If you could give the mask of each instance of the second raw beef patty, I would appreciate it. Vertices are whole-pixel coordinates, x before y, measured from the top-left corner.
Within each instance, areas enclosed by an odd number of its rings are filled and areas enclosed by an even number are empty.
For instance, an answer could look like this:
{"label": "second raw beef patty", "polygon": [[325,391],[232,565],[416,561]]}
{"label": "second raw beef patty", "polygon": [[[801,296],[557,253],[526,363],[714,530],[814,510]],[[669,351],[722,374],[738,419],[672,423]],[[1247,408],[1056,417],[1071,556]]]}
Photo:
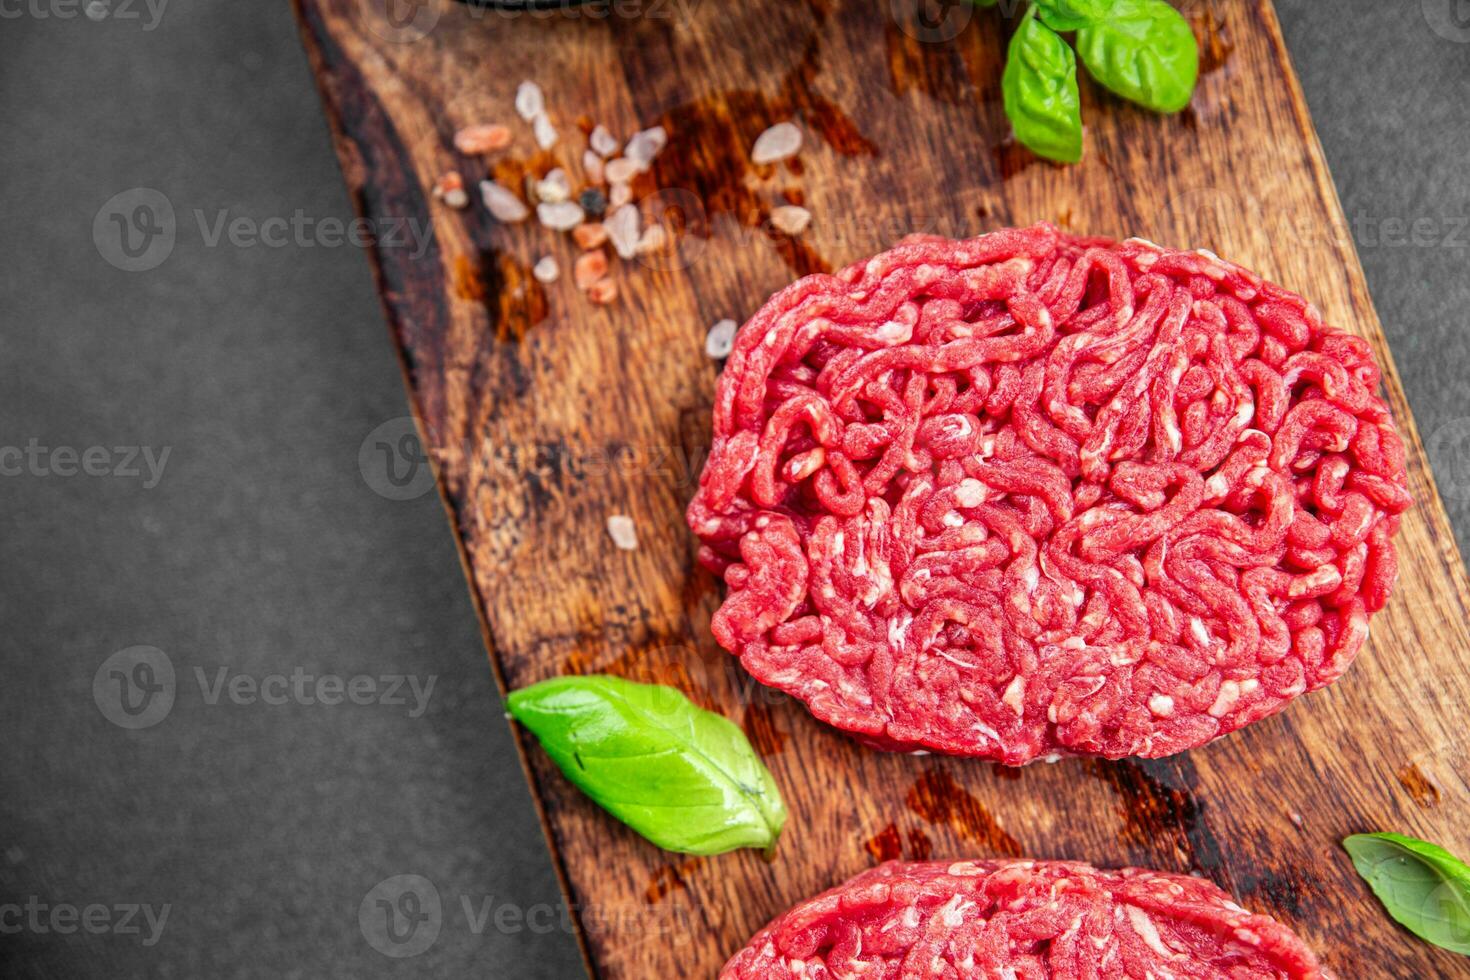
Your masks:
{"label": "second raw beef patty", "polygon": [[856,977],[950,980],[954,978],[1093,978],[1105,980],[1152,977],[1182,980],[1333,980],[1304,942],[1273,918],[1248,912],[1210,882],[1194,877],[1135,869],[1104,871],[1074,862],[969,861],[883,864],[793,908],[768,925],[724,967],[719,980],[831,980]]}
{"label": "second raw beef patty", "polygon": [[724,577],[729,594],[711,623],[716,638],[760,681],[803,699],[817,717],[884,749],[930,749],[1018,764],[1057,754],[1158,757],[1194,747],[1262,718],[1342,675],[1366,639],[1369,615],[1384,605],[1398,570],[1392,537],[1409,500],[1401,441],[1377,392],[1379,373],[1366,342],[1327,326],[1307,300],[1206,252],[1166,250],[1146,242],[1079,239],[1042,225],[961,241],[919,237],[835,276],[809,276],[775,295],[740,332],[715,394],[713,448],[688,515],[705,565]]}

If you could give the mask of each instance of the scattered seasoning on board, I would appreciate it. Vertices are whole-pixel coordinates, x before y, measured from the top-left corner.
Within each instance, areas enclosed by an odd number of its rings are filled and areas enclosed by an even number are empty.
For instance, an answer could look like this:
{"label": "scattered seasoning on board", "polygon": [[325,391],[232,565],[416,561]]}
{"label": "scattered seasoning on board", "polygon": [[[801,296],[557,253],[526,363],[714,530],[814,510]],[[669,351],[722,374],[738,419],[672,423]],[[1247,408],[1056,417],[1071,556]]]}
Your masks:
{"label": "scattered seasoning on board", "polygon": [[618,141],[605,126],[598,124],[591,133],[589,139],[591,149],[602,158],[609,158],[618,150]]}
{"label": "scattered seasoning on board", "polygon": [[668,137],[667,131],[661,125],[636,133],[629,141],[624,150],[625,157],[630,160],[641,169],[647,169],[654,159],[667,145]]}
{"label": "scattered seasoning on board", "polygon": [[516,223],[526,220],[529,216],[529,209],[512,191],[500,184],[486,179],[479,184],[483,203],[491,215],[501,222]]}
{"label": "scattered seasoning on board", "polygon": [[432,196],[436,199],[442,200],[447,206],[459,210],[468,206],[468,196],[464,189],[463,177],[458,171],[450,171],[441,175],[436,182],[432,191]]}
{"label": "scattered seasoning on board", "polygon": [[604,172],[608,182],[615,185],[628,183],[642,171],[643,167],[633,159],[626,157],[620,157],[610,161],[605,165]]}
{"label": "scattered seasoning on board", "polygon": [[585,215],[580,206],[573,202],[564,200],[552,203],[542,203],[537,206],[538,220],[546,227],[556,231],[571,231],[585,220]]}
{"label": "scattered seasoning on board", "polygon": [[[674,137],[663,124],[636,130],[624,143],[606,126],[581,115],[574,130],[587,136],[585,146],[568,151],[562,164],[545,158],[561,140],[544,92],[536,82],[527,79],[518,85],[513,100],[514,114],[530,127],[530,136],[541,153],[530,160],[502,159],[478,186],[479,196],[490,216],[506,226],[525,222],[534,214],[539,225],[555,233],[570,233],[582,253],[598,252],[596,274],[579,260],[572,277],[591,302],[612,303],[619,295],[619,286],[609,276],[605,243],[622,261],[667,252],[674,243],[670,228],[656,222],[646,225],[638,203],[633,200],[632,184],[653,171],[654,162]],[[452,137],[454,149],[465,156],[485,158],[510,148],[518,138],[511,128],[497,122],[477,122],[457,128]],[[757,164],[787,160],[802,149],[803,132],[794,122],[779,122],[760,134],[750,151]],[[451,208],[464,209],[471,203],[461,174],[449,170],[434,183],[433,197]],[[813,218],[805,208],[783,203],[772,207],[771,227],[794,237],[806,229]],[[561,278],[561,269],[553,256],[546,254],[533,267],[534,278],[546,285]]]}
{"label": "scattered seasoning on board", "polygon": [[620,257],[626,260],[634,257],[640,236],[640,217],[637,207],[631,204],[623,204],[603,223],[615,250]]}
{"label": "scattered seasoning on board", "polygon": [[667,244],[668,238],[667,233],[661,225],[654,224],[647,227],[641,234],[635,248],[635,254],[640,255],[646,255],[661,252]]}
{"label": "scattered seasoning on board", "polygon": [[545,110],[544,96],[542,90],[535,82],[527,80],[522,82],[517,90],[514,104],[517,112],[524,121],[531,122],[543,115]]}
{"label": "scattered seasoning on board", "polygon": [[587,291],[588,298],[594,303],[601,305],[609,305],[618,298],[618,287],[612,279],[604,278],[592,284]]}
{"label": "scattered seasoning on board", "polygon": [[717,322],[708,331],[705,343],[705,351],[708,357],[718,360],[726,359],[731,352],[738,325],[735,320],[726,318]]}
{"label": "scattered seasoning on board", "polygon": [[608,534],[619,549],[627,551],[637,550],[638,546],[635,526],[631,517],[619,514],[615,514],[608,517],[606,523]]}
{"label": "scattered seasoning on board", "polygon": [[803,141],[802,131],[791,122],[782,122],[771,127],[760,134],[753,146],[751,153],[752,162],[758,165],[771,164],[793,157],[799,152]]}
{"label": "scattered seasoning on board", "polygon": [[591,216],[600,217],[606,212],[608,204],[606,195],[598,188],[593,187],[582,191],[579,197],[579,202],[586,213]]}
{"label": "scattered seasoning on board", "polygon": [[537,197],[542,201],[549,203],[558,203],[568,201],[571,196],[571,187],[569,179],[565,171],[559,167],[552,170],[536,184]]}
{"label": "scattered seasoning on board", "polygon": [[582,162],[584,172],[589,182],[594,185],[601,185],[605,179],[605,168],[603,158],[590,149],[584,151]]}
{"label": "scattered seasoning on board", "polygon": [[812,219],[811,213],[804,208],[792,205],[783,205],[773,209],[771,213],[771,222],[776,229],[788,235],[794,236],[798,235],[807,228]]}
{"label": "scattered seasoning on board", "polygon": [[578,290],[588,290],[592,285],[606,276],[608,269],[608,261],[605,253],[601,251],[589,251],[580,256],[575,262],[573,278]]}
{"label": "scattered seasoning on board", "polygon": [[558,132],[547,116],[543,114],[536,117],[533,123],[533,133],[538,146],[543,150],[550,150],[557,142],[559,138]]}
{"label": "scattered seasoning on board", "polygon": [[486,155],[507,148],[512,140],[512,133],[507,127],[497,124],[481,124],[464,127],[455,133],[453,140],[456,150],[467,155]]}
{"label": "scattered seasoning on board", "polygon": [[579,248],[585,251],[598,248],[607,242],[608,236],[605,226],[600,223],[585,223],[574,229],[572,233],[575,242]]}

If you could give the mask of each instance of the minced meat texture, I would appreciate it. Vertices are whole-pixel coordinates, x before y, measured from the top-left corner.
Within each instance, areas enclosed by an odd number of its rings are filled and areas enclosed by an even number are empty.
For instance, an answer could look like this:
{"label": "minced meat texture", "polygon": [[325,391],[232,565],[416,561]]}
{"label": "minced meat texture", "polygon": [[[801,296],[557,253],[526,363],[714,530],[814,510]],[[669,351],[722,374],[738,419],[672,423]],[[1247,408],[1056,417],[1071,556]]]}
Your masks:
{"label": "minced meat texture", "polygon": [[1366,639],[1369,616],[1384,605],[1398,570],[1392,536],[1409,504],[1403,446],[1377,390],[1381,376],[1366,342],[1328,326],[1307,300],[1207,252],[1074,237],[1042,224],[961,242],[922,236],[833,276],[810,276],[779,292],[741,329],[717,387],[712,450],[688,515],[704,565],[723,577],[728,595],[711,622],[714,635],[759,681],[803,699],[817,717],[883,749],[932,749],[1017,764],[1060,754],[1159,757],[1196,746],[1262,718],[1342,675]]}
{"label": "minced meat texture", "polygon": [[791,909],[764,928],[723,968],[719,980],[941,980],[1148,980],[1332,980],[1300,938],[1271,917],[1249,913],[1213,884],[1198,878],[1136,869],[1105,871],[1072,862],[978,861],[884,864]]}

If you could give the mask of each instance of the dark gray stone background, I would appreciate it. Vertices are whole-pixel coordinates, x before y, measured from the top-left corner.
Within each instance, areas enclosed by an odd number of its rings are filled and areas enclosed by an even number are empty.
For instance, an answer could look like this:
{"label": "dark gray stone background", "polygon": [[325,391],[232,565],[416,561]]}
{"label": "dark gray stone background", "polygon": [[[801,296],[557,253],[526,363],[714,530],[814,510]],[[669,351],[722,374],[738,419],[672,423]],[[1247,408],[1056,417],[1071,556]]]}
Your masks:
{"label": "dark gray stone background", "polygon": [[[33,11],[76,10],[65,0],[0,0],[0,162],[5,233],[0,243],[0,446],[108,447],[107,469],[127,463],[113,446],[170,447],[162,477],[25,475],[0,477],[0,668],[0,903],[47,902],[39,924],[0,934],[3,973],[20,976],[405,976],[570,977],[582,972],[573,937],[542,913],[539,930],[493,914],[561,900],[511,741],[444,515],[434,493],[396,501],[374,492],[359,470],[358,448],[374,426],[405,414],[405,397],[364,256],[354,247],[203,247],[192,214],[352,216],[291,13],[285,3],[173,1],[151,31],[141,0],[131,0],[141,20],[38,17]],[[1281,17],[1403,378],[1463,542],[1470,530],[1470,474],[1465,457],[1470,235],[1470,27],[1457,0],[1280,1]],[[239,704],[201,692],[197,671],[212,684],[221,667],[233,674],[409,675],[436,683],[420,718],[406,705]],[[179,245],[159,269],[131,275],[104,262],[90,234],[95,213],[113,193],[140,186],[162,189],[178,211]],[[425,876],[444,906],[439,939],[415,959],[380,956],[359,931],[358,907],[377,882],[399,873]],[[107,656],[137,644],[164,650],[179,681],[173,710],[151,729],[116,727],[94,702],[93,679]],[[170,913],[154,946],[142,934],[57,934],[49,905],[77,906],[147,904]],[[463,900],[492,916],[478,933],[465,916]],[[1417,240],[1399,244],[1395,222],[1418,222]]]}

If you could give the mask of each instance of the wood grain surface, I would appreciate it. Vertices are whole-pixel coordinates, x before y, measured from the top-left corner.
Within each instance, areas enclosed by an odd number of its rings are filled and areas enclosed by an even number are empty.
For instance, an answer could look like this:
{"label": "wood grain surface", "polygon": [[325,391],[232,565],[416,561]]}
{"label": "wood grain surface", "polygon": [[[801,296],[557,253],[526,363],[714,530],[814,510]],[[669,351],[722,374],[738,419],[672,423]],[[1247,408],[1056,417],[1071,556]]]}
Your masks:
{"label": "wood grain surface", "polygon": [[[381,241],[372,253],[387,317],[402,354],[414,412],[435,460],[501,684],[512,689],[559,673],[605,671],[673,684],[744,725],[784,790],[792,816],[774,863],[752,852],[695,860],[659,852],[580,797],[527,738],[521,746],[591,970],[608,978],[708,977],[773,914],[887,857],[1037,856],[1195,872],[1298,929],[1343,978],[1465,976],[1464,960],[1418,942],[1390,922],[1355,876],[1337,841],[1352,831],[1397,829],[1470,855],[1468,746],[1467,581],[1269,1],[1192,0],[1183,6],[1202,42],[1204,72],[1189,110],[1167,119],[1130,108],[1083,81],[1086,162],[1070,169],[1043,164],[1009,143],[998,90],[1008,25],[994,9],[914,10],[914,0],[643,0],[548,14],[497,15],[435,0],[384,11],[379,0],[296,0],[348,185],[366,218],[431,220],[435,237],[425,255]],[[918,230],[963,236],[1043,218],[1081,232],[1211,248],[1315,299],[1329,320],[1370,339],[1387,365],[1387,395],[1408,442],[1411,489],[1420,502],[1399,533],[1402,579],[1358,663],[1339,684],[1248,730],[1172,760],[1112,763],[1074,759],[1015,771],[954,759],[876,754],[813,721],[798,704],[754,685],[708,634],[720,587],[698,567],[682,516],[707,449],[715,364],[702,351],[707,327],[724,316],[742,320],[796,275],[836,268]],[[621,134],[662,123],[671,145],[634,189],[675,235],[674,253],[613,264],[619,301],[595,307],[564,278],[543,288],[528,270],[545,253],[571,269],[573,242],[536,225],[499,226],[479,204],[455,212],[428,194],[437,175],[457,169],[471,187],[491,169],[510,184],[562,162],[576,174],[590,121]],[[523,78],[542,84],[563,142],[541,153],[510,105]],[[763,128],[792,117],[809,135],[793,167],[752,167],[747,150]],[[464,124],[500,121],[517,132],[512,150],[489,162],[455,153],[450,137]],[[806,205],[816,220],[796,241],[770,229],[769,208],[785,200]],[[634,517],[640,548],[617,551],[604,528],[612,512]]]}

